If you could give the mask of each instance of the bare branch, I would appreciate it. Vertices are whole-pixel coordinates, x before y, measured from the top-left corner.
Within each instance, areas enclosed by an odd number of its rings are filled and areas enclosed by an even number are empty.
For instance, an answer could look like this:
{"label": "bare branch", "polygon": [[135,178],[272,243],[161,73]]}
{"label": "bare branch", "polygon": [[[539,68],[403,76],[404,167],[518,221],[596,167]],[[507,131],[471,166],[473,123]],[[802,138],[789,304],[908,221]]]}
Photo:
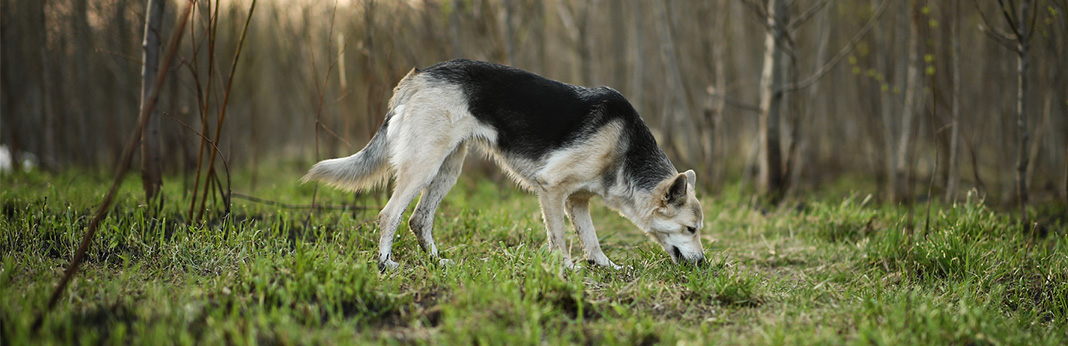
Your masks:
{"label": "bare branch", "polygon": [[811,7],[788,24],[788,30],[794,30],[805,23],[824,8],[828,4],[828,0],[822,0]]}
{"label": "bare branch", "polygon": [[1029,41],[1033,35],[1035,31],[1035,26],[1036,28],[1035,22],[1039,8],[1038,4],[1034,4],[1034,6],[1031,6],[1031,16],[1029,22],[1030,22],[1027,31],[1026,35],[1024,38],[1025,41]]}
{"label": "bare branch", "polygon": [[978,2],[973,2],[973,5],[983,21],[985,27],[979,27],[980,31],[992,38],[997,43],[1003,45],[1006,49],[1014,50],[1012,39],[1012,35],[997,31],[996,27],[992,21],[986,16],[984,11],[978,6]]}
{"label": "bare branch", "polygon": [[996,43],[1009,50],[1014,51],[1016,50],[1015,44],[1012,39],[1011,36],[1006,33],[998,31],[994,28],[990,27],[981,27],[979,31],[983,33],[992,39]]}
{"label": "bare branch", "polygon": [[709,93],[709,97],[723,100],[727,104],[746,111],[759,112],[760,110],[758,106],[723,94]]}
{"label": "bare branch", "polygon": [[1016,36],[1017,40],[1022,40],[1022,34],[1019,30],[1018,23],[1016,23],[1015,19],[1017,16],[1014,4],[1006,5],[1003,0],[998,0],[1000,7],[1000,11],[1003,16],[1006,20],[1010,28]]}
{"label": "bare branch", "polygon": [[223,163],[225,171],[228,177],[230,173],[228,162],[229,161],[217,146],[216,144],[209,139],[202,133],[198,132],[189,125],[177,118],[169,114],[165,113],[168,117],[179,124],[187,129],[191,132],[198,136],[213,148],[219,154],[221,158],[221,162]]}
{"label": "bare branch", "polygon": [[799,82],[788,84],[777,92],[794,91],[806,88],[810,86],[819,80],[835,67],[840,62],[871,29],[888,7],[889,1],[884,1],[870,19],[839,52],[810,76]]}

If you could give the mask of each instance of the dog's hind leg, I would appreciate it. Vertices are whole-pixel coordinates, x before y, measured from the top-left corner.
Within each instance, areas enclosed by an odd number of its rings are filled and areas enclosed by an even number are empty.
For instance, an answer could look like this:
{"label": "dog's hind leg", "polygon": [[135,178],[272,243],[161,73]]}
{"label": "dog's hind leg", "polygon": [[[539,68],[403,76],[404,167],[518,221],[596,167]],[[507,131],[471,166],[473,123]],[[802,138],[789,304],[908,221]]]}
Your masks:
{"label": "dog's hind leg", "polygon": [[584,246],[584,251],[588,262],[596,265],[618,269],[622,268],[608,259],[601,249],[589,211],[589,199],[585,197],[573,197],[568,199],[567,204],[567,213],[578,234],[580,239]]}
{"label": "dog's hind leg", "polygon": [[[409,220],[409,227],[415,235],[421,248],[433,257],[438,258],[438,252],[432,233],[435,212],[440,203],[448,192],[455,184],[460,173],[467,150],[466,144],[461,144],[443,162],[436,175],[423,191],[418,203]],[[447,264],[452,262],[446,259],[439,259],[440,263]]]}
{"label": "dog's hind leg", "polygon": [[[430,184],[448,154],[454,151],[455,145],[438,146],[432,145],[437,141],[426,141],[427,145],[422,145],[418,143],[407,149],[405,157],[393,163],[396,168],[396,180],[394,190],[389,200],[378,216],[380,236],[379,247],[379,264],[380,270],[394,269],[400,265],[392,260],[391,252],[396,229],[399,225],[403,212],[420,191]],[[450,141],[446,137],[446,142]]]}

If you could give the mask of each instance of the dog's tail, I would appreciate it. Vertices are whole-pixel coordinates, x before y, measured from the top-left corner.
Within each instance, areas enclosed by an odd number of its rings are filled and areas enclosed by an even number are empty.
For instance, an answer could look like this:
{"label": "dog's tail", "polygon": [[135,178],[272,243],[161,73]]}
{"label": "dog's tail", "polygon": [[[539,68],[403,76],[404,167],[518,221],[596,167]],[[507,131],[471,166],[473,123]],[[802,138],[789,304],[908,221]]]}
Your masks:
{"label": "dog's tail", "polygon": [[324,160],[315,164],[301,180],[303,184],[313,180],[324,182],[331,186],[352,191],[356,191],[373,188],[390,178],[391,172],[388,131],[392,119],[396,126],[402,126],[398,119],[393,119],[404,112],[404,104],[410,100],[423,86],[422,79],[415,77],[421,73],[416,69],[412,69],[398,84],[394,90],[394,94],[389,103],[389,111],[386,115],[383,124],[365,147],[355,154],[348,157]]}
{"label": "dog's tail", "polygon": [[352,156],[324,160],[317,163],[300,179],[303,184],[313,180],[322,182],[328,185],[342,189],[356,191],[373,188],[387,180],[390,174],[390,170],[387,135],[387,128],[389,124],[390,116],[387,116],[384,123],[364,148]]}

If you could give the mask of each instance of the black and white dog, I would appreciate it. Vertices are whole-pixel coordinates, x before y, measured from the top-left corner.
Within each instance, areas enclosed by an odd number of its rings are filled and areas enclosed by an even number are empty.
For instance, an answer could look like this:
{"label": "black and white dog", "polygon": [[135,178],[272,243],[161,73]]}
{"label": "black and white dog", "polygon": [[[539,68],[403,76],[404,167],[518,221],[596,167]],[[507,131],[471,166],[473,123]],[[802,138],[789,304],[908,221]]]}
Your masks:
{"label": "black and white dog", "polygon": [[602,251],[589,212],[589,198],[599,195],[607,206],[619,211],[664,248],[674,262],[702,263],[704,256],[699,232],[703,222],[701,205],[694,193],[695,172],[678,173],[636,111],[620,93],[607,87],[589,88],[557,82],[516,68],[478,61],[452,60],[409,72],[396,86],[383,124],[365,148],[351,156],[317,162],[301,181],[318,180],[339,188],[354,190],[370,188],[394,176],[396,189],[379,215],[379,269],[393,269],[399,265],[390,257],[395,233],[405,209],[418,193],[423,193],[408,223],[422,248],[436,258],[438,252],[431,233],[435,210],[456,181],[469,146],[475,146],[494,159],[522,187],[538,194],[551,250],[560,252],[568,266],[572,266],[565,244],[565,214],[569,217],[583,244],[588,263],[619,269]]}

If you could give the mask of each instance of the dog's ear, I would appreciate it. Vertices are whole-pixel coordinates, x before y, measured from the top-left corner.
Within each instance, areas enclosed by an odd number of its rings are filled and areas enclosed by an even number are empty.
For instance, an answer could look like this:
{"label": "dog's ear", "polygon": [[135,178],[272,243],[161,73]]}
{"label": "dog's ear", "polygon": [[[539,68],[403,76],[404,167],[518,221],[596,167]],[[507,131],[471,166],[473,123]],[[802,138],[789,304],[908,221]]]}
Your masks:
{"label": "dog's ear", "polygon": [[687,180],[687,174],[678,174],[668,189],[664,196],[663,200],[665,204],[679,205],[685,202],[688,185]]}
{"label": "dog's ear", "polygon": [[695,172],[691,169],[692,170],[688,170],[684,173],[687,178],[687,181],[692,189],[696,187],[696,176]]}

